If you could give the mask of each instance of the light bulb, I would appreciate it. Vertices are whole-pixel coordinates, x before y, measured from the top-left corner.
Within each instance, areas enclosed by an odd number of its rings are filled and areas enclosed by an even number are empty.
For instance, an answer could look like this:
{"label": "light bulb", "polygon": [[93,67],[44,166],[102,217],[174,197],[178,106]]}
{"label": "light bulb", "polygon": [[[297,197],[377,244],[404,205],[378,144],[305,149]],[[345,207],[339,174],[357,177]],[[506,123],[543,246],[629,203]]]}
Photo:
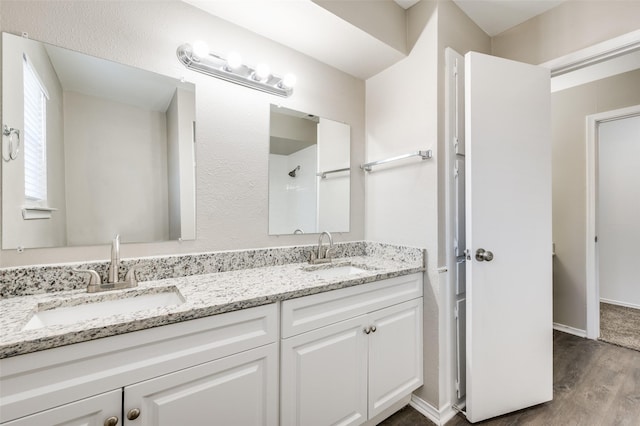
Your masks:
{"label": "light bulb", "polygon": [[193,54],[200,58],[205,57],[209,55],[209,48],[207,44],[203,41],[199,40],[193,43]]}
{"label": "light bulb", "polygon": [[281,85],[286,88],[293,88],[297,82],[297,78],[294,74],[288,73],[283,78],[281,82]]}
{"label": "light bulb", "polygon": [[254,76],[255,80],[260,81],[266,80],[269,76],[270,74],[270,70],[269,66],[263,63],[262,64],[258,64],[254,73]]}
{"label": "light bulb", "polygon": [[242,59],[240,55],[236,52],[230,52],[228,56],[226,65],[228,69],[235,69],[239,68],[242,64]]}

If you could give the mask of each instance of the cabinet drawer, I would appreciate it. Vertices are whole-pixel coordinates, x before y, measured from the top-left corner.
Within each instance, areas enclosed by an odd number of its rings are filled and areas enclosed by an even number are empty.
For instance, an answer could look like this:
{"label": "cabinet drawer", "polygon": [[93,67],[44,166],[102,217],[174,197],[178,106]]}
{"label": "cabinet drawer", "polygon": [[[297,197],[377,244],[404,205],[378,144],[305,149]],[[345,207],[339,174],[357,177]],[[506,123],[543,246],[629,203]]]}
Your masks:
{"label": "cabinet drawer", "polygon": [[74,426],[103,425],[108,417],[113,417],[120,418],[122,410],[122,389],[117,389],[112,391],[54,408],[18,419],[7,423],[2,423],[2,426],[49,426],[53,425]]}
{"label": "cabinet drawer", "polygon": [[286,338],[376,310],[422,296],[422,274],[418,273],[332,291],[285,301],[282,305],[282,338]]}

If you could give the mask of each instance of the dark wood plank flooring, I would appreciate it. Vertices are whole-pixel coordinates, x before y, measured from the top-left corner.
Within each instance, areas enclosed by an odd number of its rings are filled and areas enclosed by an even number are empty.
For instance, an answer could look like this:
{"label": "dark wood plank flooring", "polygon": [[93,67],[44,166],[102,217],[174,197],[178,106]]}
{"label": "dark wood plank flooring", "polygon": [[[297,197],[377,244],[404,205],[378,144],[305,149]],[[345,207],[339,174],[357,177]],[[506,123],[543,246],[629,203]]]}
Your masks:
{"label": "dark wood plank flooring", "polygon": [[[476,424],[496,426],[508,425],[581,426],[640,426],[640,352],[602,342],[582,338],[555,331],[554,336],[554,397],[553,401]],[[386,426],[431,426],[434,424],[410,407],[406,407],[380,424]],[[471,425],[463,415],[459,414],[448,422],[447,426]]]}

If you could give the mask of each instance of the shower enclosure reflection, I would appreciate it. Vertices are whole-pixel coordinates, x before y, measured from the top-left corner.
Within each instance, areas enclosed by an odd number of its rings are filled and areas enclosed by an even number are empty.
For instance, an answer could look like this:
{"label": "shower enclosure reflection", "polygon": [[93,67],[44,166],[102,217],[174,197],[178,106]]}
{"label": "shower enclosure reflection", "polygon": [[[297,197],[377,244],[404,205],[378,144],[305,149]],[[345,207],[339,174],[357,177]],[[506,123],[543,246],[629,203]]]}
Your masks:
{"label": "shower enclosure reflection", "polygon": [[346,124],[298,111],[271,105],[270,125],[269,178],[269,235],[316,233],[323,231],[342,232],[349,232],[350,192],[350,126]]}
{"label": "shower enclosure reflection", "polygon": [[3,32],[3,124],[20,130],[21,141],[17,154],[9,156],[10,138],[2,137],[2,249],[77,246],[107,244],[115,234],[120,234],[123,242],[152,242],[182,239],[195,239],[195,182],[193,134],[195,115],[195,85],[171,78]]}

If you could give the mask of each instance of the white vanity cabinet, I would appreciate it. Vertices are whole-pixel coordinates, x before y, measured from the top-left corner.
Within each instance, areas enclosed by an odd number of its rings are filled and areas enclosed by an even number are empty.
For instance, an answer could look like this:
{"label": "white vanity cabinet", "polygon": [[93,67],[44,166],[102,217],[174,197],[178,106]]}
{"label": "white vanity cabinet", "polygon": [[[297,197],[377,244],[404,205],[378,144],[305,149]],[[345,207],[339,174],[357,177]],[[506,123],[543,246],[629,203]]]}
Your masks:
{"label": "white vanity cabinet", "polygon": [[[213,419],[229,424],[276,426],[278,422],[278,305],[272,304],[56,348],[0,360],[0,421],[9,425],[108,425],[107,420],[115,415],[120,420],[112,425],[211,425]],[[133,420],[128,420],[134,408],[141,413]]]}
{"label": "white vanity cabinet", "polygon": [[423,384],[422,356],[422,274],[415,274],[282,302],[281,381],[281,425],[357,425],[371,419]]}

